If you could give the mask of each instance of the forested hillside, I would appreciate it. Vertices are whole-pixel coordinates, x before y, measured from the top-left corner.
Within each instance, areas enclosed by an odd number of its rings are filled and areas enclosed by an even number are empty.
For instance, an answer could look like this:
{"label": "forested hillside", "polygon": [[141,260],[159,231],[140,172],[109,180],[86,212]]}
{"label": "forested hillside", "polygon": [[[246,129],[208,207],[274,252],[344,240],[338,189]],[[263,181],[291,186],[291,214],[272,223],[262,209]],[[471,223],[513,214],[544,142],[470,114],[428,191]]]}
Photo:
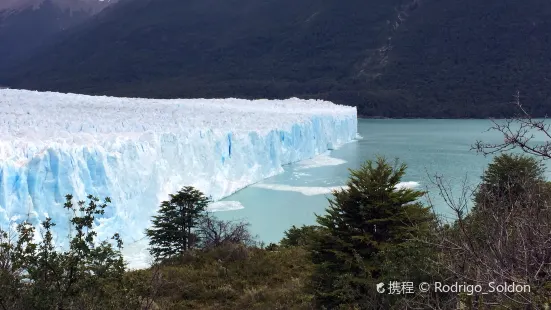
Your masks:
{"label": "forested hillside", "polygon": [[67,36],[52,48],[39,53],[28,62],[0,73],[0,83],[11,87],[81,93],[168,98],[183,97],[219,97],[274,98],[298,97],[327,99],[338,103],[358,106],[359,113],[364,116],[403,117],[481,117],[509,115],[517,110],[509,102],[516,90],[520,90],[522,102],[537,116],[544,116],[551,92],[549,80],[551,47],[548,31],[550,27],[551,3],[537,0],[463,0],[350,0],[345,2],[333,0],[270,0],[264,1],[240,0],[127,0],[112,7],[79,31]]}
{"label": "forested hillside", "polygon": [[47,43],[55,37],[84,22],[92,16],[105,8],[114,1],[84,0],[2,0],[0,4],[0,72],[7,74],[12,73],[3,68],[9,68],[31,56],[42,48],[40,47]]}
{"label": "forested hillside", "polygon": [[[404,107],[413,106],[417,108],[404,110],[428,115],[462,117],[510,116],[512,96],[516,90],[520,91],[521,101],[534,115],[543,116],[551,113],[551,36],[551,3],[543,1],[517,1],[507,0],[467,1],[444,0],[424,2],[399,29],[393,38],[393,48],[389,56],[388,65],[375,85],[383,90],[398,90],[405,98]],[[382,100],[383,105],[390,100]]]}

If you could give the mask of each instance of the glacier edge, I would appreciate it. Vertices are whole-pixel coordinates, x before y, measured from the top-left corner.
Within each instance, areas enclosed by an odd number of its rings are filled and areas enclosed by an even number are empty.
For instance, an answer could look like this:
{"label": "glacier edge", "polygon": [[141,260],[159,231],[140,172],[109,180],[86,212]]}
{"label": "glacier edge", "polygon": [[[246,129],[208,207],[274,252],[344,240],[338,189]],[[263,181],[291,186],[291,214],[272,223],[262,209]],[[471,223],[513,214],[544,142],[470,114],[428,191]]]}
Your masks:
{"label": "glacier edge", "polygon": [[281,172],[283,165],[311,158],[333,148],[355,139],[357,132],[357,114],[355,108],[335,105],[329,102],[293,99],[275,101],[227,99],[223,100],[163,100],[128,98],[96,97],[70,94],[46,93],[17,90],[0,90],[0,214],[0,226],[8,225],[14,220],[30,217],[35,221],[43,220],[47,215],[56,221],[58,234],[65,234],[69,216],[62,207],[66,194],[72,194],[80,199],[89,194],[100,197],[110,196],[113,202],[102,218],[98,219],[100,237],[107,237],[121,230],[123,238],[139,239],[161,201],[185,185],[195,186],[217,201],[245,187]]}

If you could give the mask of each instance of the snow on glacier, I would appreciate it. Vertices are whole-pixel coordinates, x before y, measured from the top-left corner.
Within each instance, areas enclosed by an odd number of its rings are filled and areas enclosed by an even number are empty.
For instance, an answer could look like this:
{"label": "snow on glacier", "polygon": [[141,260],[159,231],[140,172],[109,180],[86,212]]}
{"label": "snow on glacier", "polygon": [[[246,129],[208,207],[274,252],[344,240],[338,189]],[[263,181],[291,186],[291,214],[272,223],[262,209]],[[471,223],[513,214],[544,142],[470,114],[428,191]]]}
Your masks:
{"label": "snow on glacier", "polygon": [[65,195],[70,193],[82,200],[88,194],[112,198],[113,202],[99,222],[100,236],[106,237],[117,231],[131,241],[141,238],[160,202],[185,185],[195,186],[217,201],[253,183],[282,172],[282,165],[311,158],[355,139],[357,132],[357,109],[322,101],[293,99],[283,100],[252,100],[228,99],[168,100],[104,97],[5,89],[0,91],[0,227],[6,227],[12,219],[22,219],[30,217],[36,221],[42,220],[48,215],[56,220],[59,233],[64,233],[68,227],[68,215],[62,207]]}

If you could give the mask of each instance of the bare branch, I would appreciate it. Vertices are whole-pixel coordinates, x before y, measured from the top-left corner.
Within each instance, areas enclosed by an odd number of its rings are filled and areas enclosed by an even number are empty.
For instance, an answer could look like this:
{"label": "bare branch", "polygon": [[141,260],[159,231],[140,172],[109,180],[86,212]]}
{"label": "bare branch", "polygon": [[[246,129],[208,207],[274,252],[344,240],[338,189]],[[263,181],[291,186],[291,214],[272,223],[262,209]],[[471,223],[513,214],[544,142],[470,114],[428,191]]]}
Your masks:
{"label": "bare branch", "polygon": [[[520,113],[514,117],[508,118],[500,122],[492,119],[492,125],[487,131],[499,132],[503,135],[504,143],[486,143],[482,141],[478,141],[470,148],[485,156],[508,151],[519,149],[528,154],[551,160],[551,124],[546,123],[547,117],[542,120],[533,119],[520,102],[520,94],[517,90],[512,103],[519,109]],[[535,133],[541,133],[547,140],[537,144]]]}

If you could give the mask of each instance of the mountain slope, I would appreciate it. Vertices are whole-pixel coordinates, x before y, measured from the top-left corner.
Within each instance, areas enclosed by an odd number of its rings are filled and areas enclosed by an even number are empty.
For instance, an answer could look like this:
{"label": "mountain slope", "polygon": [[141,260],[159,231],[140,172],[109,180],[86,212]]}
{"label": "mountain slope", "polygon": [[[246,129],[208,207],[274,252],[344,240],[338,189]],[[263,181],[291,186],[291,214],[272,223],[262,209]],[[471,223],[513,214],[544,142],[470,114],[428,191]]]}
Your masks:
{"label": "mountain slope", "polygon": [[8,66],[32,54],[38,47],[47,42],[56,35],[81,23],[108,6],[111,2],[107,1],[91,0],[3,0],[0,4],[0,69]]}
{"label": "mountain slope", "polygon": [[355,64],[362,59],[367,51],[377,47],[385,36],[387,19],[394,14],[394,7],[405,1],[397,0],[352,0],[345,2],[330,0],[269,0],[263,1],[241,0],[192,0],[188,1],[168,0],[137,0],[112,7],[109,14],[103,14],[92,28],[66,40],[47,53],[41,55],[17,70],[9,79],[10,86],[67,91],[139,96],[182,97],[216,96],[263,97],[283,97],[317,94],[337,87],[353,73]]}
{"label": "mountain slope", "polygon": [[385,89],[402,93],[412,105],[417,106],[420,111],[441,111],[442,115],[465,117],[500,117],[519,112],[512,106],[513,94],[520,90],[521,101],[530,112],[540,117],[551,113],[551,2],[535,0],[491,0],[479,1],[433,0],[424,3],[400,28],[393,37],[393,48],[389,54],[388,64],[377,84]]}
{"label": "mountain slope", "polygon": [[5,13],[9,12],[12,13],[30,8],[37,9],[46,2],[59,8],[62,10],[77,11],[86,11],[93,14],[99,12],[110,4],[114,2],[113,0],[3,0],[0,4],[0,11]]}
{"label": "mountain slope", "polygon": [[538,116],[547,113],[551,94],[548,74],[551,70],[551,42],[547,33],[550,28],[551,3],[538,0],[490,0],[481,2],[477,0],[350,0],[345,2],[334,0],[225,0],[133,0],[113,6],[84,29],[67,37],[51,49],[0,75],[0,83],[19,88],[127,96],[156,97],[210,97],[281,98],[289,97],[320,98],[357,106],[360,114],[370,116],[403,117],[481,117],[510,115],[515,109],[507,103],[518,88],[525,102]]}

